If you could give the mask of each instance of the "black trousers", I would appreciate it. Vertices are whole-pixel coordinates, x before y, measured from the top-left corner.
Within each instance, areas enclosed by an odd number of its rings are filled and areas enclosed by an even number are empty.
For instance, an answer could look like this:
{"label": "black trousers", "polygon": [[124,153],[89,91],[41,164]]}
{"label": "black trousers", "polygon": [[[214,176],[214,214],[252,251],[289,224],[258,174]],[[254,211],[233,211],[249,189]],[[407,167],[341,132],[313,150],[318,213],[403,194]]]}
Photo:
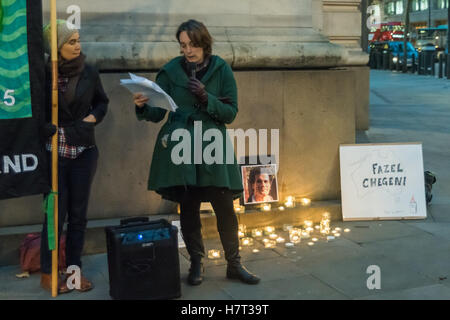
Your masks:
{"label": "black trousers", "polygon": [[230,262],[231,258],[235,260],[240,259],[238,251],[239,244],[238,231],[238,221],[234,210],[232,193],[227,188],[209,187],[188,187],[185,192],[180,203],[180,222],[182,234],[186,244],[187,249],[192,259],[196,257],[200,258],[204,256],[204,249],[201,237],[201,229],[200,208],[201,202],[210,202],[214,210],[217,220],[217,229],[221,238],[225,253],[225,258]]}
{"label": "black trousers", "polygon": [[[98,156],[98,150],[96,146],[85,150],[75,159],[71,159],[59,157],[58,163],[58,234],[60,239],[66,217],[68,218],[66,238],[66,262],[67,266],[73,265],[82,266],[81,260],[81,256],[84,244],[87,221],[87,214],[88,204],[91,187],[97,166]],[[41,272],[46,273],[51,273],[51,252],[48,248],[47,225],[47,218],[46,216],[42,231],[40,256],[41,266]]]}

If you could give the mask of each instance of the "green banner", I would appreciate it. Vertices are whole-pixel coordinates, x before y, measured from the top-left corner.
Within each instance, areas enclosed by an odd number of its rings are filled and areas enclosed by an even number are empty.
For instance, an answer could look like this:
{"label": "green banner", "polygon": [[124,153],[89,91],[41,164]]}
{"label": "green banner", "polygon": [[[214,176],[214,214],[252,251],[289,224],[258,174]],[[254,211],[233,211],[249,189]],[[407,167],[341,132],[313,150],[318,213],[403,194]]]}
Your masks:
{"label": "green banner", "polygon": [[32,117],[32,113],[30,87],[30,79],[28,58],[27,19],[27,4],[26,0],[0,0],[0,119],[8,119],[27,118]]}

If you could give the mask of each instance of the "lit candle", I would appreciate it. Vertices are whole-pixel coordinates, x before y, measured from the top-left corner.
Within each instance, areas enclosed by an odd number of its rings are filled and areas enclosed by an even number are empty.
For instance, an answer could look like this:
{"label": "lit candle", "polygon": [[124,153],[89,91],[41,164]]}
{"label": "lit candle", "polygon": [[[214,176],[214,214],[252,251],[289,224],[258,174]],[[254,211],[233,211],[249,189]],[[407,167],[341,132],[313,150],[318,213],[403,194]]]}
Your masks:
{"label": "lit candle", "polygon": [[263,241],[263,243],[268,243],[266,242],[271,241],[269,239],[265,238],[261,241]]}
{"label": "lit candle", "polygon": [[299,201],[301,201],[302,206],[306,206],[310,205],[311,201],[311,200],[307,198],[303,198]]}
{"label": "lit candle", "polygon": [[285,241],[286,240],[282,237],[279,237],[276,239],[277,243],[284,243]]}
{"label": "lit candle", "polygon": [[292,228],[289,232],[289,236],[290,242],[295,243],[293,244],[301,242],[301,229],[296,228]]}
{"label": "lit candle", "polygon": [[269,235],[270,240],[271,239],[275,239],[278,238],[278,235],[273,233]]}
{"label": "lit candle", "polygon": [[289,208],[295,207],[295,197],[292,196],[288,196],[286,199],[285,206]]}
{"label": "lit candle", "polygon": [[334,236],[336,237],[340,237],[341,234],[339,233],[335,233]]}
{"label": "lit candle", "polygon": [[309,247],[310,246],[313,246],[314,244],[314,242],[308,242]]}
{"label": "lit candle", "polygon": [[243,238],[241,239],[243,247],[244,246],[249,246],[253,245],[253,238],[247,237],[245,238]]}
{"label": "lit candle", "polygon": [[318,240],[318,238],[313,238],[311,239],[313,242],[317,242]]}
{"label": "lit candle", "polygon": [[281,206],[278,208],[280,211],[284,211],[285,210],[284,206]]}
{"label": "lit candle", "polygon": [[349,228],[345,228],[347,229],[343,229],[345,230],[343,231],[347,233],[351,231],[350,230]]}
{"label": "lit candle", "polygon": [[304,226],[307,227],[312,227],[313,226],[313,222],[310,220],[305,220],[304,222]]}
{"label": "lit candle", "polygon": [[219,259],[220,257],[220,250],[217,250],[213,249],[208,251],[208,258],[211,259]]}
{"label": "lit candle", "polygon": [[276,243],[278,243],[274,240],[267,240],[269,241],[265,242],[265,248],[272,248],[276,247]]}
{"label": "lit candle", "polygon": [[246,225],[242,224],[239,224],[238,226],[238,230],[239,238],[241,238],[245,236],[246,232]]}
{"label": "lit candle", "polygon": [[341,228],[337,227],[334,229],[339,232],[339,231],[343,230]]}
{"label": "lit candle", "polygon": [[314,229],[313,227],[308,227],[304,230],[306,230],[306,232],[311,233],[315,230]]}
{"label": "lit candle", "polygon": [[333,236],[327,236],[327,241],[331,241],[335,239],[335,237]]}
{"label": "lit candle", "polygon": [[302,239],[306,239],[310,238],[310,234],[306,231],[302,231],[301,236]]}
{"label": "lit candle", "polygon": [[292,225],[288,224],[283,224],[283,231],[288,231],[292,229],[293,227]]}
{"label": "lit candle", "polygon": [[269,204],[264,204],[262,208],[263,208],[263,211],[270,211],[271,209],[271,205]]}
{"label": "lit candle", "polygon": [[258,253],[259,251],[259,249],[253,249],[252,252],[254,253]]}
{"label": "lit candle", "polygon": [[320,230],[320,225],[316,225],[314,228],[317,230]]}
{"label": "lit candle", "polygon": [[253,229],[251,235],[252,233],[252,237],[256,237],[254,238],[260,237],[264,234],[263,233],[262,229]]}
{"label": "lit candle", "polygon": [[272,234],[275,230],[276,229],[272,226],[267,226],[264,228],[265,234],[269,235],[267,234]]}

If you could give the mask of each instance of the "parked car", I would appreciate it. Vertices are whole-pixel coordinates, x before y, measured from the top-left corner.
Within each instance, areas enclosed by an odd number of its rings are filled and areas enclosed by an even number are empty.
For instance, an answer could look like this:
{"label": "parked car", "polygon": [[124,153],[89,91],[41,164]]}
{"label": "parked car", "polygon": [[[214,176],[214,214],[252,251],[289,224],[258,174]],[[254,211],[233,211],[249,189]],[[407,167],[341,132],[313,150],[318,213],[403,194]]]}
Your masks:
{"label": "parked car", "polygon": [[[373,51],[377,51],[381,53],[390,52],[392,55],[392,61],[395,65],[399,57],[401,58],[399,62],[401,66],[403,63],[404,50],[403,46],[405,44],[401,41],[383,41],[381,42],[375,42],[370,45],[369,52]],[[408,67],[412,66],[412,58],[414,55],[416,62],[418,57],[418,52],[410,42],[408,42],[406,47],[407,51],[407,65]]]}

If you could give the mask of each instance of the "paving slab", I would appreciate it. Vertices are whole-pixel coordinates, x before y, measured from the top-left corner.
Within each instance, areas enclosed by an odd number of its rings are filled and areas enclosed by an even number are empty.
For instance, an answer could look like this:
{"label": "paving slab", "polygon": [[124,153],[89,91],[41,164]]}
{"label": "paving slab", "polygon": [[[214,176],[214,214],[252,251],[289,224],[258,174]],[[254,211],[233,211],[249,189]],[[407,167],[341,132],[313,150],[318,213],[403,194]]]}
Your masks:
{"label": "paving slab", "polygon": [[388,293],[380,294],[376,294],[360,298],[362,300],[450,300],[450,288],[439,284],[421,287],[402,290],[397,291]]}

